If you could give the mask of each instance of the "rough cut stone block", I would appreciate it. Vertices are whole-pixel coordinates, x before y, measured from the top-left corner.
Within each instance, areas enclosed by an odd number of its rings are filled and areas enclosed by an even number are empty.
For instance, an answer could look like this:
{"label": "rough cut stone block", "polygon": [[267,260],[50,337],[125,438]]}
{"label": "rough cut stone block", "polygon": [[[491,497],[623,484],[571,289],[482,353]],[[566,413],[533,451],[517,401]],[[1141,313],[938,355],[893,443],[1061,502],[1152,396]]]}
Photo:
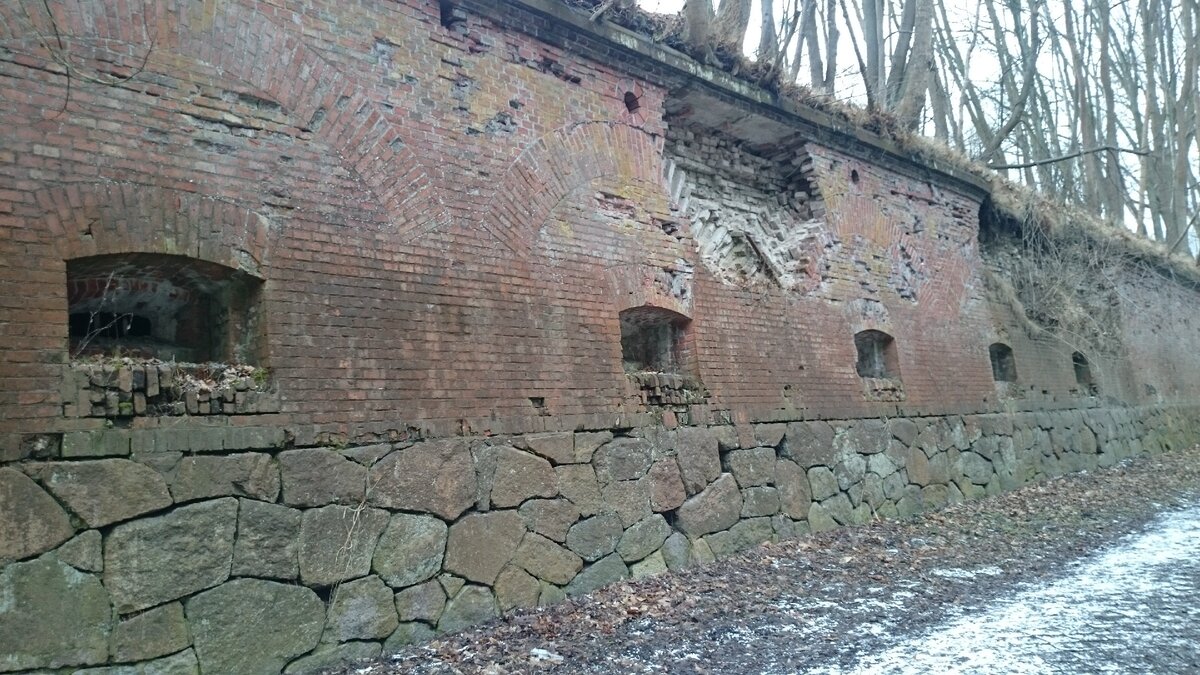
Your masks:
{"label": "rough cut stone block", "polygon": [[735,480],[730,474],[724,474],[704,491],[688,499],[677,511],[676,526],[687,535],[695,537],[729,528],[738,521],[742,508],[742,497]]}
{"label": "rough cut stone block", "polygon": [[501,570],[512,558],[525,534],[524,524],[517,512],[512,510],[468,515],[450,527],[444,566],[446,570],[475,582],[491,585]]}
{"label": "rough cut stone block", "polygon": [[280,488],[279,470],[271,456],[263,453],[243,453],[225,456],[189,456],[182,459],[171,491],[176,501],[183,502],[222,496],[240,496],[271,502],[277,498]]}
{"label": "rough cut stone block", "polygon": [[327,613],[326,626],[323,638],[324,642],[344,642],[352,640],[385,639],[399,626],[393,593],[378,576],[373,575],[341,584],[334,589]]}
{"label": "rough cut stone block", "polygon": [[629,570],[618,554],[614,553],[588,566],[566,587],[566,593],[570,596],[584,595],[605,586],[629,577]]}
{"label": "rough cut stone block", "polygon": [[557,466],[556,471],[561,494],[572,502],[582,515],[587,516],[599,513],[603,508],[603,500],[600,490],[599,484],[592,466],[587,464]]}
{"label": "rough cut stone block", "polygon": [[499,575],[494,586],[494,591],[499,608],[503,613],[515,608],[536,606],[540,597],[542,582],[523,570],[513,565],[508,565]]}
{"label": "rough cut stone block", "polygon": [[574,434],[574,461],[578,463],[590,463],[594,453],[599,447],[612,440],[613,436],[611,432],[605,431],[600,432],[582,432]]}
{"label": "rough cut stone block", "polygon": [[549,460],[555,464],[565,464],[576,463],[574,434],[570,432],[553,432],[555,433],[532,434],[524,436],[516,440],[514,444],[523,449],[528,450]]}
{"label": "rough cut stone block", "polygon": [[623,560],[627,562],[634,562],[644,558],[660,548],[671,533],[671,529],[662,515],[655,514],[628,528],[621,537],[616,550]]}
{"label": "rough cut stone block", "polygon": [[54,462],[36,467],[34,474],[45,488],[90,527],[94,528],[129,519],[145,513],[167,507],[172,503],[166,484],[160,474],[146,466],[126,459],[103,459],[90,461]]}
{"label": "rough cut stone block", "polygon": [[119,662],[143,661],[178,652],[191,645],[191,636],[184,616],[182,603],[172,602],[133,616],[119,623],[114,630],[111,639],[111,649],[112,659]]}
{"label": "rough cut stone block", "polygon": [[613,552],[618,544],[623,533],[622,521],[614,514],[602,514],[581,521],[570,528],[566,540],[569,549],[588,561],[595,561]]}
{"label": "rough cut stone block", "polygon": [[299,557],[300,577],[304,584],[317,587],[329,586],[338,582],[363,576],[369,572],[376,544],[389,521],[388,512],[378,509],[356,509],[349,507],[333,505],[305,511],[302,515]]}
{"label": "rough cut stone block", "polygon": [[467,585],[448,603],[438,624],[438,630],[442,632],[455,632],[474,625],[496,618],[499,614],[495,598],[491,590],[481,586]]}
{"label": "rough cut stone block", "polygon": [[239,501],[238,530],[234,551],[232,573],[238,576],[250,576],[289,580],[295,580],[299,573],[298,551],[300,536],[301,512],[283,506],[245,499]]}
{"label": "rough cut stone block", "polygon": [[188,649],[181,652],[150,661],[137,663],[85,669],[74,671],[71,675],[199,675],[199,665],[194,650]]}
{"label": "rough cut stone block", "polygon": [[435,517],[398,513],[393,514],[377,545],[372,564],[373,571],[380,575],[387,584],[397,588],[416,584],[430,579],[440,571],[447,543],[448,529],[445,523]]}
{"label": "rough cut stone block", "polygon": [[566,499],[531,499],[520,506],[519,512],[528,529],[558,542],[564,542],[569,529],[580,517],[580,511],[573,503]]}
{"label": "rough cut stone block", "polygon": [[617,438],[596,450],[592,460],[598,480],[602,483],[635,480],[644,476],[651,466],[652,454],[650,443],[644,439],[634,438]]}
{"label": "rough cut stone block", "polygon": [[304,587],[256,579],[237,579],[202,593],[185,602],[185,610],[201,669],[205,673],[278,673],[292,659],[313,649],[320,639],[325,621],[324,604],[314,591]]}
{"label": "rough cut stone block", "polygon": [[682,504],[687,496],[678,465],[674,457],[663,457],[654,463],[648,474],[648,479],[650,486],[651,509],[656,512],[661,512],[673,510]]}
{"label": "rough cut stone block", "polygon": [[779,512],[780,506],[779,492],[774,487],[751,487],[743,490],[743,501],[742,518],[751,518],[774,515]]}
{"label": "rough cut stone block", "polygon": [[690,428],[683,428],[676,431],[675,445],[682,479],[686,490],[689,495],[695,494],[703,490],[721,475],[721,466],[716,435],[706,429]]}
{"label": "rough cut stone block", "polygon": [[103,572],[102,539],[99,530],[88,530],[75,537],[58,548],[55,552],[56,557],[79,570],[86,572]]}
{"label": "rough cut stone block", "polygon": [[749,519],[740,521],[727,531],[710,534],[705,538],[716,559],[720,560],[770,540],[775,532],[769,518],[762,517]]}
{"label": "rough cut stone block", "polygon": [[408,645],[432,639],[436,634],[433,628],[423,622],[406,622],[400,624],[396,630],[383,644],[383,653],[388,654],[396,652]]}
{"label": "rough cut stone block", "polygon": [[732,474],[742,488],[766,485],[773,481],[776,457],[774,449],[770,447],[760,447],[748,449],[731,451],[728,456],[728,462]]}
{"label": "rough cut stone block", "polygon": [[323,449],[302,449],[280,453],[279,460],[282,483],[282,502],[290,506],[301,506],[314,507],[332,504],[355,505],[361,503],[366,493],[367,468],[331,450]]}
{"label": "rough cut stone block", "polygon": [[74,529],[70,524],[68,515],[58,503],[25,474],[10,468],[0,468],[0,564],[6,561],[24,559],[51,549],[72,537]]}
{"label": "rough cut stone block", "polygon": [[498,508],[508,508],[517,506],[528,499],[535,497],[551,498],[558,494],[556,473],[547,460],[511,447],[497,448],[495,459],[496,463],[490,493],[491,506]]}
{"label": "rough cut stone block", "polygon": [[377,642],[357,641],[334,645],[322,645],[311,653],[293,661],[284,669],[284,675],[307,675],[313,673],[331,672],[356,663],[378,659],[382,653],[382,645]]}
{"label": "rough cut stone block", "polygon": [[543,580],[559,585],[567,584],[583,567],[582,559],[578,555],[539,535],[530,533],[525,536],[518,548],[513,560],[515,564],[531,574]]}
{"label": "rough cut stone block", "polygon": [[800,520],[807,518],[812,499],[809,481],[805,472],[794,461],[781,459],[776,464],[776,474],[775,481],[779,491],[781,510],[793,519]]}
{"label": "rough cut stone block", "polygon": [[663,554],[658,550],[642,560],[630,565],[630,569],[631,577],[636,580],[660,575],[666,573],[668,569],[664,560]]}
{"label": "rough cut stone block", "polygon": [[107,457],[120,457],[129,455],[131,450],[131,432],[126,430],[118,429],[105,430],[70,432],[64,434],[62,442],[62,458],[67,459]]}
{"label": "rough cut stone block", "polygon": [[808,470],[808,477],[811,489],[812,498],[819,501],[827,498],[835,494],[840,491],[838,480],[833,471],[826,467],[822,466],[813,467]]}
{"label": "rough cut stone block", "polygon": [[429,512],[448,520],[456,518],[474,504],[476,498],[475,469],[466,441],[454,439],[421,443],[394,452],[375,464],[370,471],[369,482],[372,487],[369,496],[370,503],[386,508]]}
{"label": "rough cut stone block", "polygon": [[112,617],[109,595],[95,576],[84,574],[60,561],[51,554],[32,561],[10,564],[0,572],[0,671],[99,664],[107,660]]}
{"label": "rough cut stone block", "polygon": [[620,519],[624,527],[628,527],[652,514],[650,499],[650,488],[649,481],[643,478],[639,480],[614,482],[603,486],[602,493],[606,510],[615,512]]}
{"label": "rough cut stone block", "polygon": [[435,624],[440,617],[446,603],[446,594],[441,584],[436,581],[429,581],[418,585],[410,587],[396,593],[394,597],[394,602],[400,622],[419,621]]}
{"label": "rough cut stone block", "polygon": [[680,571],[692,566],[692,544],[686,536],[678,532],[673,532],[666,540],[661,549],[664,561],[669,569],[673,571]]}
{"label": "rough cut stone block", "polygon": [[800,466],[806,469],[815,465],[832,465],[835,461],[835,453],[833,447],[834,431],[828,423],[820,421],[812,422],[794,422],[787,425],[787,432],[781,447],[781,455],[796,462]]}
{"label": "rough cut stone block", "polygon": [[165,515],[147,518],[116,526],[105,540],[104,582],[118,611],[126,613],[164,603],[222,583],[228,577],[231,565],[238,504],[235,499],[225,498],[177,508]]}

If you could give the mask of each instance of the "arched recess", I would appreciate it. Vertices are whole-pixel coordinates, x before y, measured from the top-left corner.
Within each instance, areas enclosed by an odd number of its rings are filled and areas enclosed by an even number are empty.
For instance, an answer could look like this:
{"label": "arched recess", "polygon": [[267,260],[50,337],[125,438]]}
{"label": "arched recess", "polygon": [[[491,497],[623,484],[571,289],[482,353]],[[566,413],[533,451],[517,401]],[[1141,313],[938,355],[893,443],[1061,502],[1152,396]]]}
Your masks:
{"label": "arched recess", "polygon": [[555,131],[530,144],[514,162],[501,180],[489,201],[492,206],[483,223],[502,242],[518,255],[527,256],[540,231],[554,209],[575,190],[603,177],[619,177],[622,182],[652,184],[665,191],[659,137],[626,123],[611,121],[591,121],[573,124]]}
{"label": "arched recess", "polygon": [[1000,383],[1015,383],[1017,379],[1017,372],[1014,354],[1012,348],[1005,343],[997,342],[989,345],[989,356],[992,368],[994,382]]}
{"label": "arched recess", "polygon": [[55,247],[59,258],[66,260],[109,254],[149,253],[187,256],[237,270],[260,279],[265,279],[270,262],[271,222],[262,215],[231,203],[189,192],[131,183],[92,183],[49,188],[35,193],[36,202],[46,213],[46,235]]}
{"label": "arched recess", "polygon": [[[69,32],[71,26],[86,26],[89,32],[64,34],[77,49],[125,52],[140,57],[152,43],[146,69],[152,71],[161,62],[168,73],[181,56],[212,66],[228,80],[253,89],[266,100],[277,102],[296,123],[311,130],[314,140],[327,146],[346,169],[360,176],[373,196],[387,213],[400,240],[406,241],[451,222],[449,211],[438,195],[434,170],[422,163],[401,132],[384,111],[355,80],[325,60],[297,34],[237,2],[211,1],[168,3],[154,3],[155,16],[147,27],[138,13],[144,8],[138,3],[81,3],[73,10],[88,14],[60,28]],[[35,54],[41,51],[41,42],[19,31],[23,19],[12,12],[0,12],[7,38],[1,38]],[[137,67],[137,58],[125,65]]]}

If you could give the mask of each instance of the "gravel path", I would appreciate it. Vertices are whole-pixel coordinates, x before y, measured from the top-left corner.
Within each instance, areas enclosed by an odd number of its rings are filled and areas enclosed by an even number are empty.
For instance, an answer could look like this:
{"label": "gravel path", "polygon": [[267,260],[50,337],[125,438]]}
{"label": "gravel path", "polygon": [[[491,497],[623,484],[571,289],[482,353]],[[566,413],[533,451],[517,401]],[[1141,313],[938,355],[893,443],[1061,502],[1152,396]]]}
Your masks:
{"label": "gravel path", "polygon": [[[413,647],[382,662],[346,669],[344,674],[377,675],[408,673],[585,673],[1100,672],[1104,670],[1174,672],[1196,670],[1198,633],[1176,630],[1180,623],[1196,625],[1199,605],[1200,447],[1154,457],[1136,459],[1109,470],[1066,477],[904,522],[880,522],[766,546],[690,572],[617,585],[555,607],[519,612],[490,625]],[[1147,591],[1086,612],[1076,600],[1132,587]],[[1122,647],[1135,642],[1126,631],[1139,627],[1162,642],[1133,649]],[[1053,610],[1066,617],[1064,625],[1033,626]],[[1072,653],[1096,656],[1090,667],[1081,666]],[[1129,564],[1121,581],[1113,570],[1122,560]]]}

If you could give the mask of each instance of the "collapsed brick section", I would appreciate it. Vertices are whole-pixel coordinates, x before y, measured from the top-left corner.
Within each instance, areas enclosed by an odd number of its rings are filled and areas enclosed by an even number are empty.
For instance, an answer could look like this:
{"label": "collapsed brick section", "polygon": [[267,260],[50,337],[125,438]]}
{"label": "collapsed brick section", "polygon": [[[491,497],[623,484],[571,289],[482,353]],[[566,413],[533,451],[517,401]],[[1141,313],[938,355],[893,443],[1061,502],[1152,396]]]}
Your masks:
{"label": "collapsed brick section", "polygon": [[193,364],[128,358],[73,362],[64,384],[64,417],[128,418],[136,416],[247,415],[279,412],[279,398],[270,388],[269,376],[265,370],[252,366],[234,366],[217,363]]}
{"label": "collapsed brick section", "polygon": [[788,289],[810,289],[820,282],[820,256],[824,246],[832,246],[823,223],[825,207],[814,181],[812,158],[802,151],[769,158],[713,129],[701,127],[678,118],[668,118],[665,176],[675,208],[688,219],[702,261],[723,281],[742,284],[769,283]]}

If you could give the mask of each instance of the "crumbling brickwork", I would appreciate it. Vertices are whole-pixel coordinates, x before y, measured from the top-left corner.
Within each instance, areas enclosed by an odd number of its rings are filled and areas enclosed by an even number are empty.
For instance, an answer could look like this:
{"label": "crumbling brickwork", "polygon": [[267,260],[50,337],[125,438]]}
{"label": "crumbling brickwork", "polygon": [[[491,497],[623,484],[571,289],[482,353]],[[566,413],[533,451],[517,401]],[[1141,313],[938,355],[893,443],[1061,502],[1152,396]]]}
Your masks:
{"label": "crumbling brickwork", "polygon": [[[43,6],[29,1],[0,5],[0,591],[40,609],[29,622],[0,607],[0,671],[139,662],[182,672],[302,672],[620,579],[719,557],[773,537],[904,514],[1195,440],[1200,361],[1194,357],[1196,288],[1136,270],[1113,276],[1111,349],[1093,351],[1033,325],[986,270],[977,237],[986,187],[973,178],[917,163],[864,130],[847,130],[651,43],[569,11],[557,0],[228,1],[50,4],[66,45],[57,53]],[[259,649],[263,637],[228,608],[270,605],[294,631]],[[995,382],[990,346],[1011,348],[1013,378]],[[1095,387],[1078,384],[1072,353],[1084,349]],[[252,664],[222,661],[230,653],[252,654]],[[164,628],[142,641],[139,622]],[[168,551],[139,568],[145,549]]]}

